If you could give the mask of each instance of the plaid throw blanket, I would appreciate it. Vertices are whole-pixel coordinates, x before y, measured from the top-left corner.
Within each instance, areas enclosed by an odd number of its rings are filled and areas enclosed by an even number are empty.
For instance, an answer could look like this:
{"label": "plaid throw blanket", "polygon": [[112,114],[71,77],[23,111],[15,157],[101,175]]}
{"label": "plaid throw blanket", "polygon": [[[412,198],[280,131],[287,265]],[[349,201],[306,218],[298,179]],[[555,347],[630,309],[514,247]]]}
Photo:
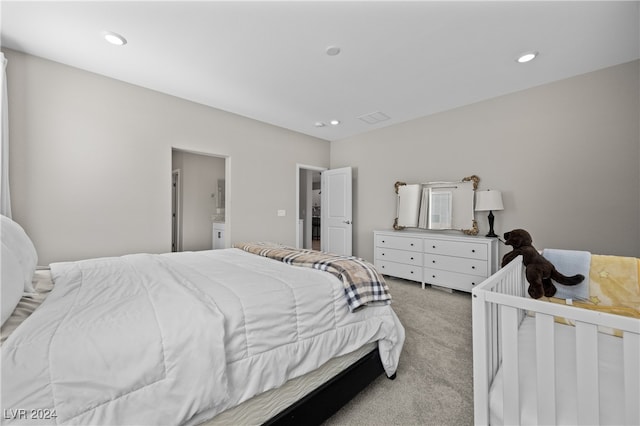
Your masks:
{"label": "plaid throw blanket", "polygon": [[291,265],[312,268],[328,272],[336,276],[342,281],[348,305],[351,312],[370,304],[390,304],[391,296],[383,278],[370,263],[353,256],[344,256],[311,250],[297,249],[275,244],[257,242],[259,243],[243,243],[235,244],[234,247],[251,253],[283,262]]}

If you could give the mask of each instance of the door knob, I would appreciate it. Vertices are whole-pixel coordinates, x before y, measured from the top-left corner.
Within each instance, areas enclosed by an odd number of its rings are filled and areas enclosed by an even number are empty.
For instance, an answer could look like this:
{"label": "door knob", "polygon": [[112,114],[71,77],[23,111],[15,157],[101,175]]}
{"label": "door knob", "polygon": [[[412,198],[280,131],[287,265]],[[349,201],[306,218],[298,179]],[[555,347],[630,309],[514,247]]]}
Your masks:
{"label": "door knob", "polygon": [[351,224],[352,222],[349,220],[345,220],[347,221],[343,221],[343,223],[347,224]]}

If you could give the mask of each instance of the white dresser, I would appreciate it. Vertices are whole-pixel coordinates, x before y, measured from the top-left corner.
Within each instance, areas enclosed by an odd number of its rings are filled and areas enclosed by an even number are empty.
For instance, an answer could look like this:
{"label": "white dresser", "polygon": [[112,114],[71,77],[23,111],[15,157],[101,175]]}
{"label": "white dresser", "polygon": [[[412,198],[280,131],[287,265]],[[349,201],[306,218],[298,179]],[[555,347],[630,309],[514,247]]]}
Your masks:
{"label": "white dresser", "polygon": [[428,284],[469,292],[498,269],[498,250],[497,239],[484,237],[468,236],[460,233],[425,231],[374,231],[374,265],[382,274],[421,282],[423,288]]}

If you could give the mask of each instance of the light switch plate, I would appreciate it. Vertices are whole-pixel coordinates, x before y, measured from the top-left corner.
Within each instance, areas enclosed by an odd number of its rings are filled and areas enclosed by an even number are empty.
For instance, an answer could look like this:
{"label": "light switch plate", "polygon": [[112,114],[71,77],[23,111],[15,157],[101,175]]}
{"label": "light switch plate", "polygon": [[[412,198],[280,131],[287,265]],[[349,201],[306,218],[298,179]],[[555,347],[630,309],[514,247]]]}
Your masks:
{"label": "light switch plate", "polygon": [[278,210],[277,212],[277,216],[282,217],[286,216],[286,210]]}

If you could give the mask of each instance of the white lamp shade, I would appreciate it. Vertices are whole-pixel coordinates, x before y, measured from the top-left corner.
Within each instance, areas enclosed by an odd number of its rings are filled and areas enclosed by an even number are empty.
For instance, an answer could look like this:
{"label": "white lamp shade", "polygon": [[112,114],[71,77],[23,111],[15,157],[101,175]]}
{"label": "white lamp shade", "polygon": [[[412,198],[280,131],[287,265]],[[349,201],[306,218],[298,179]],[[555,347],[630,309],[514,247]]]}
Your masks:
{"label": "white lamp shade", "polygon": [[496,190],[488,190],[484,191],[476,191],[476,196],[475,211],[495,211],[504,209],[503,205],[502,196],[501,192]]}

